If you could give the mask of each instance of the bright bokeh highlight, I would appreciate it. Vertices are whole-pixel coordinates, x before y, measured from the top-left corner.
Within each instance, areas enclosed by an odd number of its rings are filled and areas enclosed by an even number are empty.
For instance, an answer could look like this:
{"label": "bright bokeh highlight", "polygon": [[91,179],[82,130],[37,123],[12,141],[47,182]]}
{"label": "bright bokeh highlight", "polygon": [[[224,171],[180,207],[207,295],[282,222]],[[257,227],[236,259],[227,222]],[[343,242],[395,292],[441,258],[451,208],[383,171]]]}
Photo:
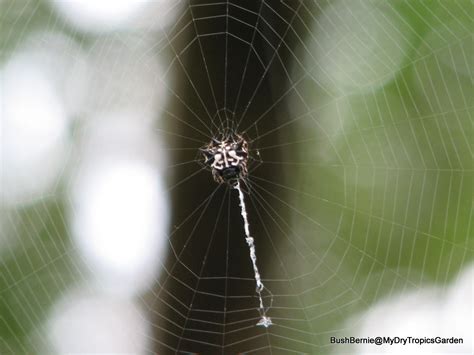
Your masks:
{"label": "bright bokeh highlight", "polygon": [[2,144],[2,182],[0,186],[2,198],[8,205],[31,202],[46,195],[52,191],[60,176],[67,156],[68,120],[61,98],[53,83],[53,79],[35,59],[26,52],[13,56],[0,73],[0,79],[2,86],[0,93],[1,130]]}
{"label": "bright bokeh highlight", "polygon": [[147,345],[147,323],[141,311],[133,302],[118,298],[113,298],[83,291],[67,293],[54,308],[50,316],[47,329],[51,350],[58,354],[90,354],[94,353],[121,354],[145,354]]}
{"label": "bright bokeh highlight", "polygon": [[391,80],[402,65],[410,48],[410,29],[405,22],[396,15],[390,5],[382,2],[347,1],[341,0],[330,4],[324,11],[324,15],[315,25],[314,39],[316,44],[313,49],[313,53],[317,53],[315,60],[308,61],[308,68],[314,68],[316,80],[328,89],[337,93],[346,93],[365,92],[383,85]]}
{"label": "bright bokeh highlight", "polygon": [[72,1],[56,0],[51,0],[53,8],[73,26],[85,32],[101,32],[117,30],[127,30],[137,28],[144,28],[148,30],[155,28],[160,29],[170,23],[175,16],[177,10],[180,6],[180,1],[164,0],[102,0],[98,1],[90,0],[76,0]]}
{"label": "bright bokeh highlight", "polygon": [[85,167],[78,181],[74,195],[75,206],[73,220],[75,241],[92,272],[92,277],[103,287],[112,289],[117,292],[132,293],[140,291],[147,287],[153,279],[162,256],[168,219],[168,212],[160,177],[152,166],[144,162],[122,160],[99,161]]}

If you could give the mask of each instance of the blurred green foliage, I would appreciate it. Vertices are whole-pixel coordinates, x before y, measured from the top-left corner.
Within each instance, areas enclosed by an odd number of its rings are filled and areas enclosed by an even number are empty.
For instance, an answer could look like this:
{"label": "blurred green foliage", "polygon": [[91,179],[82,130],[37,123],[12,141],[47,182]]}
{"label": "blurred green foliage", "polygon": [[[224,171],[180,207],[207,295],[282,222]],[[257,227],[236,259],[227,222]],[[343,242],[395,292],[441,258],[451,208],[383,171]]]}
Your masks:
{"label": "blurred green foliage", "polygon": [[69,239],[69,233],[65,219],[65,204],[55,199],[49,199],[32,206],[20,209],[14,213],[14,218],[20,221],[11,232],[13,236],[20,239],[12,242],[10,246],[5,245],[0,255],[0,353],[30,354],[37,353],[41,338],[42,325],[48,318],[49,312],[57,297],[62,294],[75,283],[80,282],[82,275],[79,265],[74,259],[74,251]]}
{"label": "blurred green foliage", "polygon": [[[319,304],[309,309],[309,317],[315,316],[313,327],[320,336],[316,343],[327,344],[327,332],[336,331],[351,312],[366,308],[381,297],[430,284],[446,287],[461,268],[472,262],[474,241],[472,226],[472,192],[473,170],[472,158],[473,76],[474,61],[473,30],[473,1],[396,1],[388,5],[410,29],[410,51],[393,79],[381,86],[336,97],[311,81],[306,82],[302,91],[305,101],[310,103],[317,119],[304,125],[300,136],[317,135],[315,143],[305,143],[298,160],[316,163],[295,167],[302,193],[294,195],[294,204],[307,214],[307,219],[295,214],[295,220],[305,220],[304,224],[297,225],[295,230],[316,252],[321,265],[316,274],[311,274],[303,280],[296,292],[305,292],[308,282],[316,286],[304,297],[306,305]],[[295,259],[294,275],[310,270],[310,266]],[[386,6],[384,2],[372,2]]]}

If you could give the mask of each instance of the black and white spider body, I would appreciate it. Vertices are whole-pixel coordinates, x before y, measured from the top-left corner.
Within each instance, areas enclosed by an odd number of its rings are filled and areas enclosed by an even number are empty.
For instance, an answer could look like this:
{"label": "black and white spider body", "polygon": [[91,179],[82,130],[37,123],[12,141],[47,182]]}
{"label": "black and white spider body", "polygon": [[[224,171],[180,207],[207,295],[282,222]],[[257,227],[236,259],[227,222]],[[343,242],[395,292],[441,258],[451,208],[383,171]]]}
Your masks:
{"label": "black and white spider body", "polygon": [[242,136],[236,134],[227,137],[220,140],[213,138],[209,144],[200,149],[204,157],[204,164],[211,169],[214,180],[219,184],[226,183],[232,186],[236,185],[238,181],[246,177],[248,170],[248,144]]}
{"label": "black and white spider body", "polygon": [[[265,289],[270,293],[272,302],[274,298],[269,291],[265,287],[261,279],[257,264],[257,259],[255,249],[254,239],[250,234],[248,216],[243,191],[241,185],[242,180],[245,182],[248,172],[249,151],[247,142],[241,135],[235,134],[223,135],[221,139],[212,138],[210,143],[200,149],[204,159],[204,165],[211,170],[214,180],[220,184],[226,183],[234,189],[238,191],[242,218],[244,222],[245,240],[248,245],[256,282],[256,290],[259,300],[259,310],[261,318],[256,325],[261,326],[268,327],[273,324],[271,318],[266,315],[268,308],[264,307],[262,293]],[[259,155],[257,150],[257,157]]]}

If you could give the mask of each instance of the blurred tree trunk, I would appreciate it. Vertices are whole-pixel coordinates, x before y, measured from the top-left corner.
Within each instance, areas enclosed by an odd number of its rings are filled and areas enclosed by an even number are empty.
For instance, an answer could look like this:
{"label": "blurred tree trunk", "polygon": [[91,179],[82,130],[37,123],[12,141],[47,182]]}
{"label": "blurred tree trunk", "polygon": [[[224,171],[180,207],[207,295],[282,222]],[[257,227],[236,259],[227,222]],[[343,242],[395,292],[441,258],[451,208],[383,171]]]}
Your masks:
{"label": "blurred tree trunk", "polygon": [[[171,114],[166,129],[177,135],[167,137],[169,146],[175,149],[171,165],[192,160],[197,157],[197,149],[208,142],[194,127],[206,132],[205,122],[207,126],[220,125],[219,117],[234,124],[242,119],[238,131],[246,130],[246,137],[251,140],[278,127],[289,118],[285,93],[289,90],[290,53],[296,43],[295,32],[302,24],[295,11],[299,3],[288,5],[277,2],[270,8],[265,2],[239,1],[239,7],[223,5],[191,7],[176,27],[175,34],[185,28],[168,46],[177,83],[168,108]],[[179,259],[171,252],[158,284],[150,296],[153,307],[155,332],[152,337],[157,340],[155,350],[161,354],[170,351],[162,343],[182,351],[208,352],[214,348],[193,341],[228,344],[241,340],[244,335],[240,332],[218,335],[213,333],[226,333],[230,328],[225,324],[258,317],[255,298],[231,298],[238,295],[255,296],[255,285],[239,209],[237,192],[225,186],[220,186],[210,200],[193,212],[217,187],[209,172],[205,171],[191,177],[200,167],[197,163],[191,163],[172,170],[169,186],[182,183],[171,190],[172,210],[172,225],[180,228],[171,230],[170,240]],[[276,278],[274,254],[271,243],[278,244],[282,234],[257,202],[262,199],[252,194],[246,197],[251,233],[255,238],[259,268],[263,278]],[[283,146],[261,151],[262,163],[250,174],[285,185],[285,165],[265,163],[283,161]],[[255,156],[257,148],[278,145],[283,135],[283,142],[290,141],[293,134],[291,126],[265,136],[250,145],[251,154]],[[268,345],[266,336],[252,342],[252,349]],[[226,349],[226,353],[235,353],[246,349],[237,346]],[[213,309],[217,312],[212,316],[196,311],[200,309]],[[237,309],[250,309],[250,311],[233,314],[231,320],[228,312]],[[207,296],[198,291],[219,294],[222,298]],[[220,277],[210,282],[200,277]],[[255,327],[251,330],[259,335],[262,329]],[[229,279],[223,276],[244,278],[248,280]],[[202,18],[222,15],[210,21]],[[275,186],[265,185],[266,189],[273,191]],[[209,322],[205,323],[188,320],[190,318]],[[286,218],[284,211],[279,210],[280,217]],[[234,19],[248,23],[250,27],[243,25]],[[198,329],[202,332],[190,331],[189,328]],[[280,190],[278,196],[285,199]],[[285,290],[273,290],[281,294]],[[192,147],[196,149],[178,150]]]}

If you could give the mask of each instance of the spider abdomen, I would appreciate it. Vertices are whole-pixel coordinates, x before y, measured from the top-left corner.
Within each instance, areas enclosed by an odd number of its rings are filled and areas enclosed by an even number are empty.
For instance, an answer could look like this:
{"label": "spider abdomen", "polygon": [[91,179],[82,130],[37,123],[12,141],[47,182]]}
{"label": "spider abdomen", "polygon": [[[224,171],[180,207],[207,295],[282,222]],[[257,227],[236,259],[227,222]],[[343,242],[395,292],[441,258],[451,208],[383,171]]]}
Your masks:
{"label": "spider abdomen", "polygon": [[227,183],[234,186],[237,181],[243,178],[247,175],[248,145],[246,141],[239,135],[236,135],[220,140],[213,139],[208,145],[200,149],[205,159],[204,164],[210,167],[215,181],[219,183]]}
{"label": "spider abdomen", "polygon": [[238,167],[231,167],[224,169],[221,171],[221,175],[224,180],[228,182],[237,181],[240,177],[240,168]]}

